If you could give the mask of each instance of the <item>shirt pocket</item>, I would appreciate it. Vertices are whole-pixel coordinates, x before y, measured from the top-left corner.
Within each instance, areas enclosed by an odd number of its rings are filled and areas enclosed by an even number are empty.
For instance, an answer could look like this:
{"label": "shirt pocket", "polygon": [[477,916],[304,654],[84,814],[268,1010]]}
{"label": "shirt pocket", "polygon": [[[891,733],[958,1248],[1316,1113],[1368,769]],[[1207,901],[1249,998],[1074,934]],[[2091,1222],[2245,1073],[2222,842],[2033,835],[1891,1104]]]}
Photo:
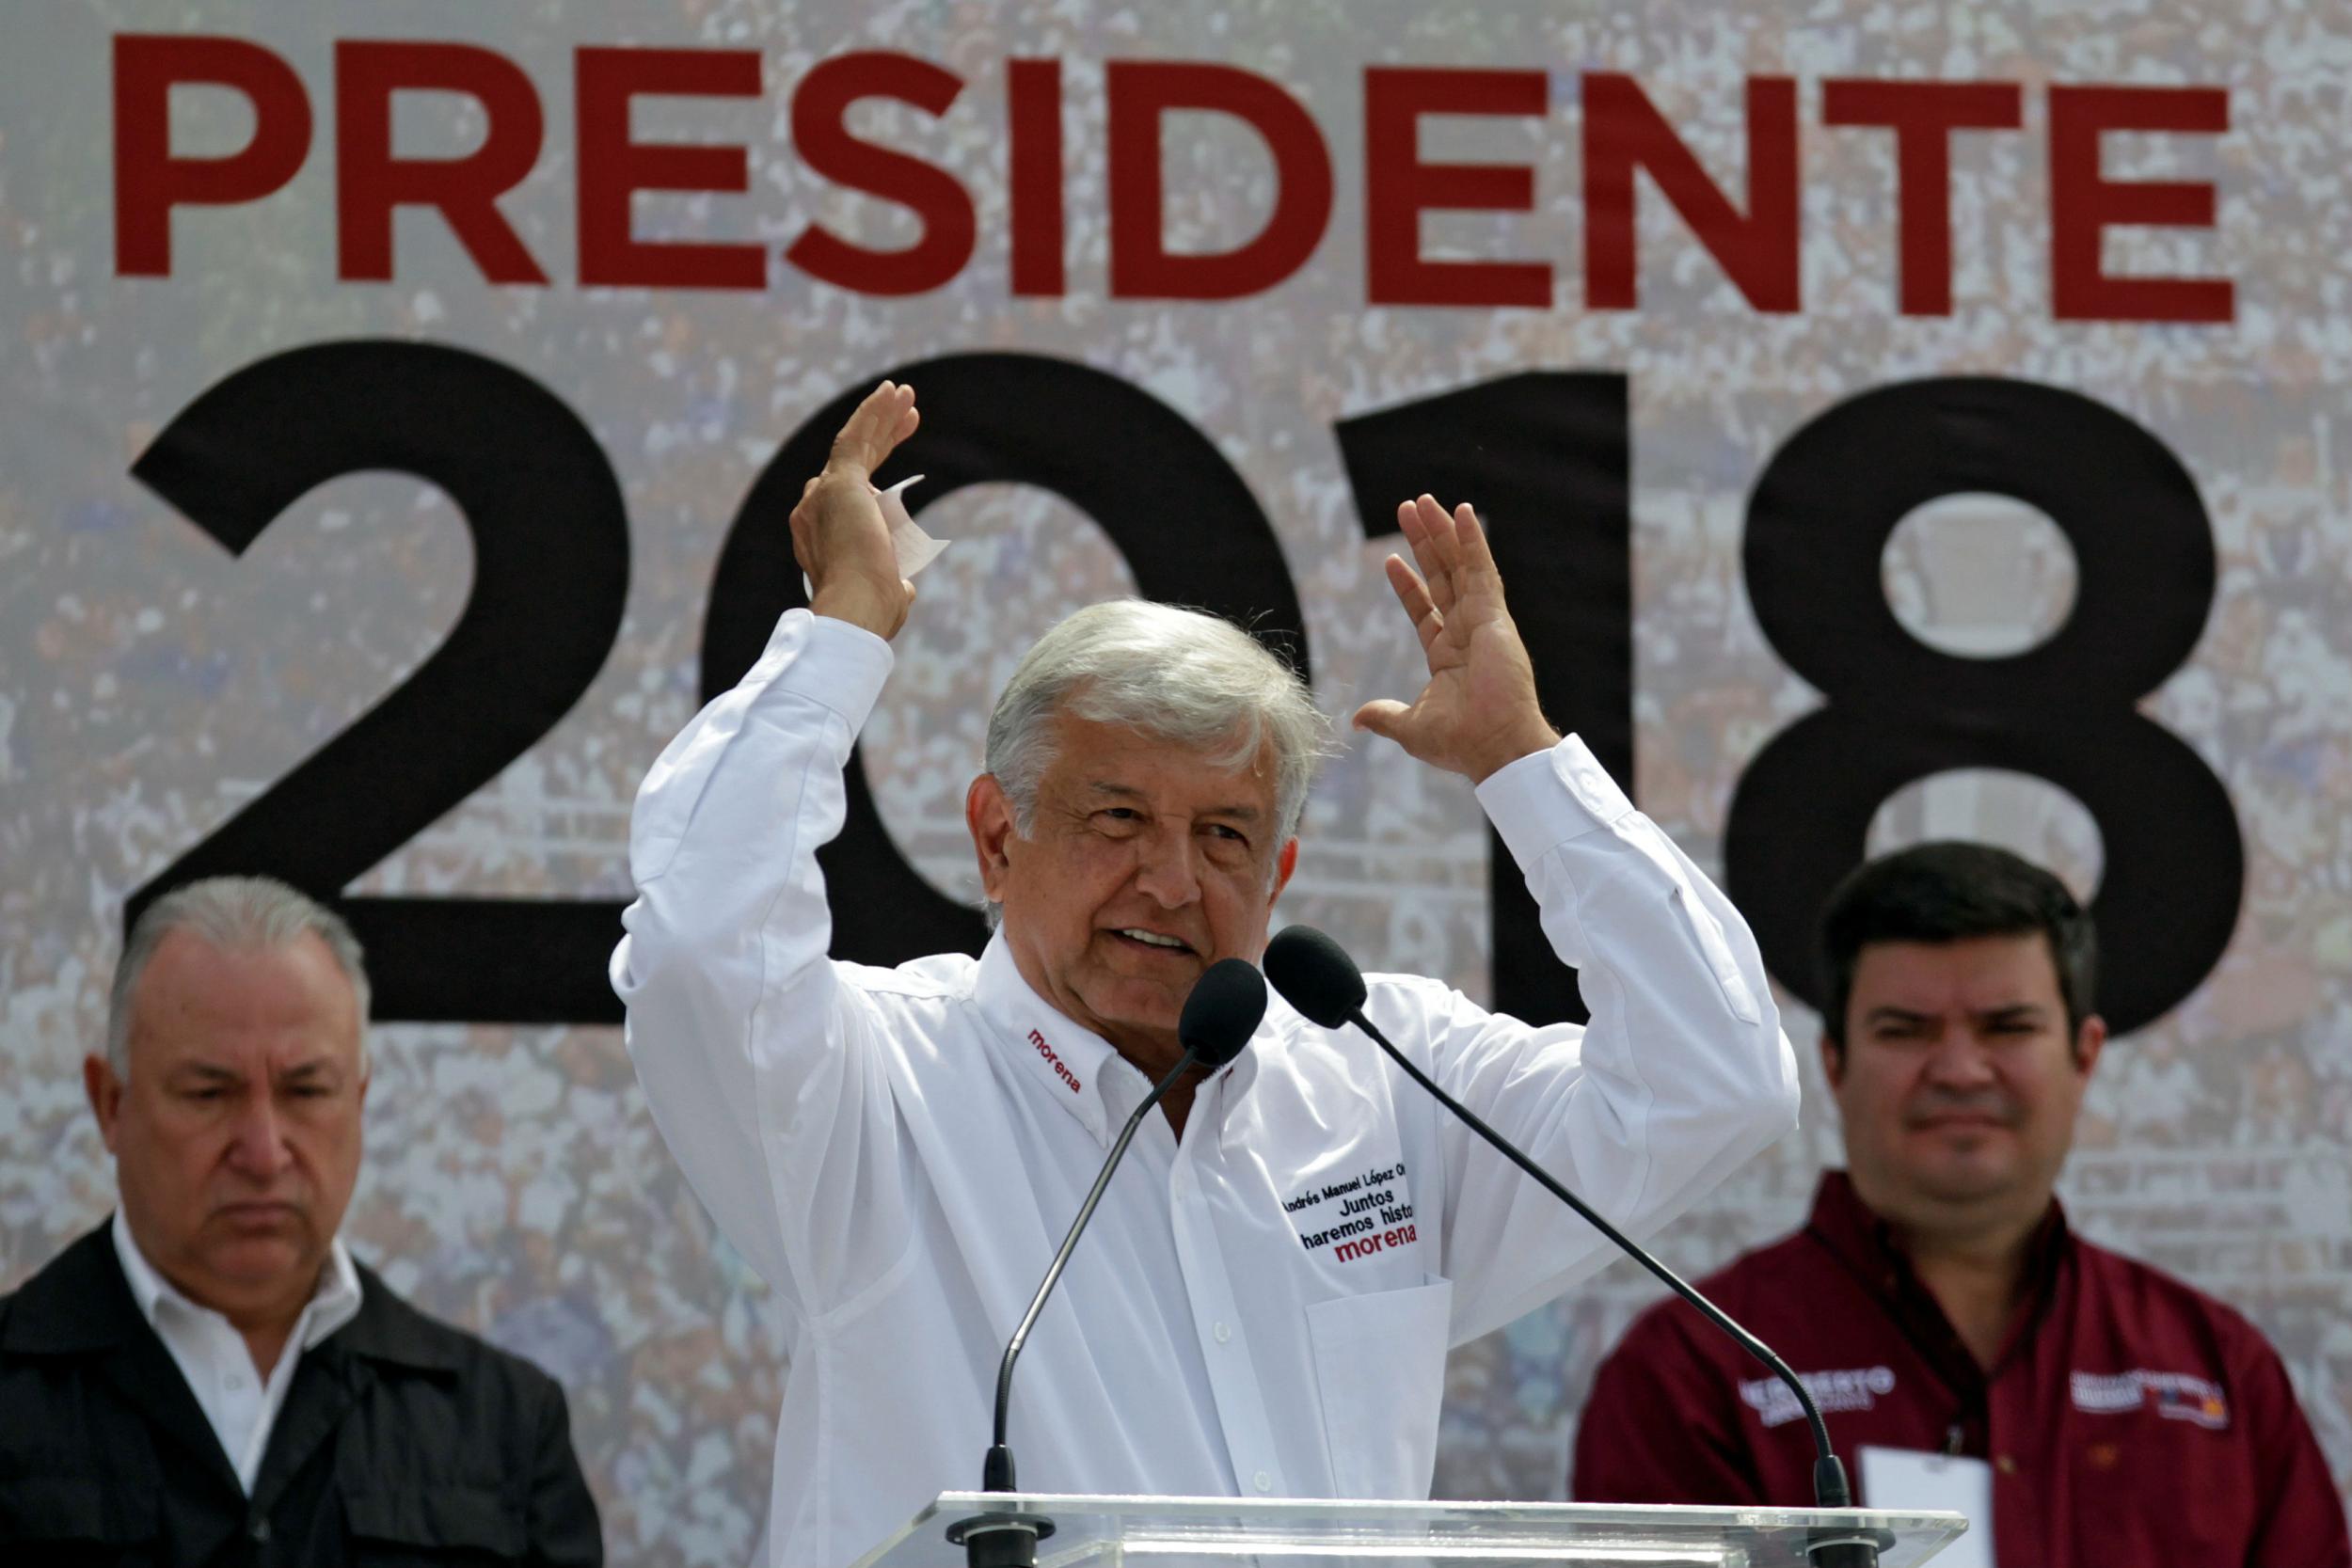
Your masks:
{"label": "shirt pocket", "polygon": [[421,1486],[381,1489],[347,1495],[342,1503],[351,1538],[352,1562],[371,1568],[454,1567],[459,1564],[496,1564],[520,1560],[526,1548],[526,1528],[519,1505],[496,1489],[455,1486]]}
{"label": "shirt pocket", "polygon": [[2259,1527],[2255,1500],[2261,1491],[2250,1455],[2235,1427],[2209,1428],[2197,1421],[2146,1409],[2110,1417],[2074,1415],[2077,1433],[2068,1468],[2074,1495],[2051,1513],[2075,1517],[2073,1544],[2081,1561],[2233,1565],[2248,1561]]}
{"label": "shirt pocket", "polygon": [[1338,1298],[1311,1305],[1305,1311],[1336,1496],[1415,1499],[1426,1497],[1433,1478],[1451,1322],[1452,1281],[1426,1275],[1422,1286]]}

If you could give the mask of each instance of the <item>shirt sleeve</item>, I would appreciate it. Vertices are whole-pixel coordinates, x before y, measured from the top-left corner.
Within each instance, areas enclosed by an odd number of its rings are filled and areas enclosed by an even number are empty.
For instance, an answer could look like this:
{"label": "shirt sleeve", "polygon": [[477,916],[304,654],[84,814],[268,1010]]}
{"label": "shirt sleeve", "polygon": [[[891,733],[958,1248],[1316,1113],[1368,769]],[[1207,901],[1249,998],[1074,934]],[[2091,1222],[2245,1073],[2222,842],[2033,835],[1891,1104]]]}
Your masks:
{"label": "shirt sleeve", "polygon": [[2326,1458],[2296,1399],[2290,1378],[2278,1354],[2249,1323],[2240,1329],[2249,1342],[2242,1349],[2249,1363],[2238,1375],[2234,1391],[2255,1451],[2257,1484],[2265,1494],[2256,1513],[2262,1524],[2247,1557],[2247,1568],[2352,1568],[2352,1553],[2344,1501],[2333,1483]]}
{"label": "shirt sleeve", "polygon": [[[1637,812],[1580,740],[1570,737],[1551,751],[1520,759],[1481,784],[1478,797],[1524,874],[1556,956],[1578,970],[1590,1024],[1534,1027],[1450,993],[1438,1016],[1422,1019],[1436,1078],[1447,1090],[1630,1236],[1653,1234],[1736,1167],[1795,1127],[1801,1084],[1752,935],[1735,908],[1653,823]],[[1446,1156],[1444,1269],[1455,1284],[1454,1333],[1458,1343],[1508,1323],[1614,1258],[1610,1243],[1451,1117],[1440,1134]]]}
{"label": "shirt sleeve", "polygon": [[1770,1503],[1720,1373],[1696,1351],[1665,1305],[1642,1317],[1599,1369],[1578,1425],[1569,1481],[1575,1501],[1598,1503],[1743,1506]]}
{"label": "shirt sleeve", "polygon": [[761,657],[736,688],[708,704],[661,754],[640,789],[631,816],[630,866],[637,890],[610,974],[627,1012],[625,1039],[659,1130],[724,1235],[798,1312],[816,1314],[887,1271],[913,1242],[897,1165],[887,1149],[896,1123],[867,1001],[827,958],[832,927],[816,850],[840,832],[846,808],[843,776],[856,736],[892,666],[887,642],[851,625],[797,610],[784,615]]}

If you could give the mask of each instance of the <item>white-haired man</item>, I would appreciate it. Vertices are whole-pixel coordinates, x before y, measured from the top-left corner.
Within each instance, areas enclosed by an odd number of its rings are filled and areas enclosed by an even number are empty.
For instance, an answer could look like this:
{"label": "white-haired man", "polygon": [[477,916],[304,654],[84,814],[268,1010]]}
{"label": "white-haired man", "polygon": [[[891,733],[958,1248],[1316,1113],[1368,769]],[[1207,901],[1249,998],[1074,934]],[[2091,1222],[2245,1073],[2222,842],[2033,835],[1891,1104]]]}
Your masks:
{"label": "white-haired man", "polygon": [[[1246,635],[1216,618],[1128,601],[1080,611],[1032,648],[998,702],[966,815],[997,931],[979,959],[950,954],[884,969],[828,960],[828,897],[814,855],[843,821],[842,771],[911,605],[868,476],[917,423],[911,389],[884,383],[857,408],[789,519],[812,609],[787,613],[755,668],[673,742],[645,781],[631,827],[635,902],[612,973],[628,1010],[628,1043],[659,1125],[720,1226],[779,1291],[792,1337],[769,1532],[779,1565],[850,1561],[934,1494],[977,1481],[998,1355],[1122,1120],[1182,1054],[1174,1025],[1194,980],[1215,960],[1262,955],[1325,728],[1300,681]],[[1320,1032],[1278,1001],[1240,1060],[1171,1094],[1134,1145],[1025,1356],[1009,1430],[1024,1485],[1045,1492],[1425,1497],[1448,1347],[1511,1321],[1606,1260],[1601,1241],[1427,1100],[1361,1040]],[[1454,1092],[1636,1233],[1652,1229],[1793,1124],[1798,1081],[1752,941],[1731,906],[1544,716],[1479,525],[1423,498],[1399,514],[1421,570],[1391,557],[1388,577],[1426,653],[1430,680],[1416,701],[1367,704],[1355,722],[1469,778],[1525,871],[1561,958],[1581,967],[1593,1024],[1535,1028],[1486,1012],[1434,980],[1372,975],[1368,1012]]]}
{"label": "white-haired man", "polygon": [[349,1254],[337,1235],[358,1175],[369,1068],[363,1038],[368,990],[359,946],[341,918],[280,882],[216,877],[172,891],[135,924],[115,976],[106,1049],[86,1059],[85,1086],[119,1174],[119,1210],[0,1302],[0,1538],[12,1568],[119,1563],[308,1568],[432,1559],[590,1568],[603,1560],[597,1514],[570,1445],[564,1392],[540,1370],[413,1310]]}

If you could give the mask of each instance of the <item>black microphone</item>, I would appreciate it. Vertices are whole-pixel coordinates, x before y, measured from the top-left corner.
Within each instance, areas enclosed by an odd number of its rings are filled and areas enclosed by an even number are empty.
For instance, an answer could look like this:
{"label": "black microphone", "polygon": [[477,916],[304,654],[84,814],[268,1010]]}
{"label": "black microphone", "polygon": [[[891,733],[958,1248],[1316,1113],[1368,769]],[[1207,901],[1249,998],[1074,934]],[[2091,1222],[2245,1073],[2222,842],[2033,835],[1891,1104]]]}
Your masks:
{"label": "black microphone", "polygon": [[[1214,1071],[1238,1057],[1254,1033],[1266,1008],[1266,981],[1257,969],[1240,958],[1224,958],[1210,966],[1194,984],[1179,1017],[1178,1037],[1185,1051],[1178,1062],[1151,1090],[1127,1119],[1005,1351],[998,1372],[992,1446],[984,1458],[983,1492],[1015,1492],[1013,1457],[1007,1441],[1010,1388],[1015,1360],[1142,1120],[1184,1073],[1197,1068]],[[1054,1522],[1041,1514],[990,1513],[957,1521],[946,1532],[950,1544],[965,1545],[969,1568],[1034,1568],[1037,1542],[1054,1533]]]}
{"label": "black microphone", "polygon": [[[1359,966],[1329,935],[1307,926],[1292,926],[1272,938],[1263,957],[1263,975],[1297,1012],[1321,1027],[1334,1030],[1350,1022],[1365,1033],[1410,1077],[1482,1137],[1690,1304],[1792,1389],[1810,1425],[1817,1450],[1814,1481],[1818,1507],[1851,1508],[1852,1497],[1844,1466],[1834,1451],[1820,1412],[1806,1388],[1782,1358],[1638,1243],[1624,1234],[1435,1083],[1387,1039],[1361,1011],[1369,994]],[[1883,1541],[1865,1531],[1824,1532],[1806,1549],[1819,1568],[1874,1568]]]}

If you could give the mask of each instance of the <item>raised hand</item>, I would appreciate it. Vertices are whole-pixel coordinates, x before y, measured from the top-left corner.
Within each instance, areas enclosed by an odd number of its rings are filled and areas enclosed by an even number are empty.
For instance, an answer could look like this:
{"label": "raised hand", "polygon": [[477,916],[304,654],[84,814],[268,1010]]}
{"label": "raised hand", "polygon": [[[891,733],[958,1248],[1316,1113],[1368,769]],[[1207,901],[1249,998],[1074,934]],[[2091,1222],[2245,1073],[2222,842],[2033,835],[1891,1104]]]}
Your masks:
{"label": "raised hand", "polygon": [[789,517],[794,554],[811,586],[811,609],[818,614],[849,621],[888,640],[901,627],[916,594],[913,582],[902,578],[871,476],[896,447],[914,434],[919,422],[914,389],[885,380],[861,402],[833,443],[824,469],[807,483]]}
{"label": "raised hand", "polygon": [[1399,523],[1420,569],[1394,554],[1384,564],[1390,584],[1413,625],[1427,661],[1429,679],[1411,705],[1387,699],[1366,703],[1354,715],[1354,726],[1393,740],[1417,759],[1480,782],[1513,760],[1555,745],[1560,737],[1541,714],[1529,657],[1506,608],[1501,578],[1472,508],[1464,503],[1450,515],[1426,494],[1399,508]]}

